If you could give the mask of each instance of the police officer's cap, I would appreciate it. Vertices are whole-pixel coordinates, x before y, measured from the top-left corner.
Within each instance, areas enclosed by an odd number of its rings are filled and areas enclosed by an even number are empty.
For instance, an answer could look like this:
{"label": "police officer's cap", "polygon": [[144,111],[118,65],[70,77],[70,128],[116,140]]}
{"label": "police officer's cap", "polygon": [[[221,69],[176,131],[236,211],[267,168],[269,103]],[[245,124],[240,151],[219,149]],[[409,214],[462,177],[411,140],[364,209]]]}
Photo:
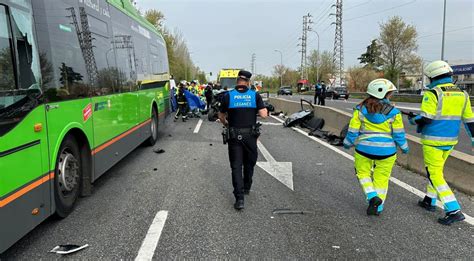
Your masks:
{"label": "police officer's cap", "polygon": [[252,73],[248,72],[250,71],[240,70],[238,74],[238,78],[242,79],[246,81],[250,81],[251,77],[252,77]]}

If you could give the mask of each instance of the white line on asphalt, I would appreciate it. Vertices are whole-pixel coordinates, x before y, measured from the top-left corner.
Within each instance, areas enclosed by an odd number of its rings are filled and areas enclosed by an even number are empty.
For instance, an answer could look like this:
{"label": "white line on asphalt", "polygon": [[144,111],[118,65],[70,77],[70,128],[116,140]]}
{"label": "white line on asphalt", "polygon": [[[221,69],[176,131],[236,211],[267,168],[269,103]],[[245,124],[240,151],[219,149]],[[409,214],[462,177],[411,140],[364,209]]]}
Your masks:
{"label": "white line on asphalt", "polygon": [[257,140],[257,144],[259,149],[264,157],[268,162],[276,162],[276,161],[273,157],[269,152],[263,145],[259,140]]}
{"label": "white line on asphalt", "polygon": [[202,118],[201,120],[200,118],[194,130],[194,133],[198,133],[203,122]]}
{"label": "white line on asphalt", "polygon": [[258,166],[290,189],[294,191],[293,180],[292,162],[277,162],[275,159],[258,139],[257,144],[259,149],[262,154],[267,161],[268,162],[257,162],[257,166]]}
{"label": "white line on asphalt", "polygon": [[168,215],[168,211],[159,211],[156,215],[151,225],[143,242],[136,258],[134,259],[137,261],[148,260],[152,260],[154,254],[157,246],[164,226]]}
{"label": "white line on asphalt", "polygon": [[[328,148],[348,159],[352,161],[354,161],[354,157],[346,152],[342,151],[335,147],[313,136],[311,136],[306,132],[298,128],[293,127],[292,129]],[[425,193],[419,190],[400,180],[393,177],[390,177],[390,181],[421,198],[425,197]],[[464,213],[465,217],[465,222],[469,223],[470,225],[474,225],[474,218]],[[442,203],[438,201],[437,206],[442,209],[443,209],[443,207]],[[271,115],[273,118],[281,122],[283,122],[282,120],[276,117]]]}

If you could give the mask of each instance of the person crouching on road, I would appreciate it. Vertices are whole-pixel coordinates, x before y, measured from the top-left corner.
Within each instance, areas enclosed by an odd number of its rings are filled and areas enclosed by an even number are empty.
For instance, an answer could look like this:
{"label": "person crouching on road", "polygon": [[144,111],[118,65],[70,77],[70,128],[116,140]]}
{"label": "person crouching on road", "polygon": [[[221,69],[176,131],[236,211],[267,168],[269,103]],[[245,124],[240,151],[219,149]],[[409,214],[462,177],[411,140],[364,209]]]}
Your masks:
{"label": "person crouching on road", "polygon": [[260,133],[257,123],[257,114],[266,119],[268,113],[260,94],[249,88],[252,74],[247,71],[241,70],[238,74],[237,85],[234,89],[226,93],[223,98],[218,116],[220,121],[229,131],[228,149],[230,164],[232,171],[232,183],[234,188],[233,192],[236,200],[234,206],[235,210],[240,210],[244,208],[244,194],[249,194],[252,184],[252,178],[258,155],[257,144],[257,139]]}
{"label": "person crouching on road", "polygon": [[179,86],[176,96],[178,107],[178,109],[175,115],[174,120],[176,122],[181,114],[182,120],[184,123],[187,119],[187,116],[188,106],[186,98],[184,93],[185,87],[186,86],[182,83],[180,83]]}
{"label": "person crouching on road", "polygon": [[368,86],[367,93],[370,95],[356,107],[349,125],[348,133],[343,143],[346,150],[355,145],[355,155],[354,153],[356,174],[368,201],[367,215],[379,215],[383,210],[389,183],[389,179],[396,159],[397,145],[405,155],[409,150],[407,141],[405,137],[405,132],[401,112],[392,105],[389,100],[396,88],[390,80],[382,79],[375,79]]}
{"label": "person crouching on road", "polygon": [[465,122],[465,128],[473,144],[474,124],[474,116],[472,112],[469,96],[453,84],[452,77],[453,71],[449,64],[443,61],[434,61],[427,66],[424,73],[429,79],[430,83],[423,97],[421,107],[421,114],[415,117],[410,117],[410,124],[417,125],[417,131],[421,133],[421,142],[423,145],[423,155],[429,181],[427,188],[427,194],[424,199],[418,202],[419,205],[429,211],[435,211],[437,197],[443,203],[446,216],[437,220],[444,225],[448,225],[466,219],[461,211],[461,208],[452,191],[444,179],[443,169],[446,161],[457,142],[460,129],[461,122]]}

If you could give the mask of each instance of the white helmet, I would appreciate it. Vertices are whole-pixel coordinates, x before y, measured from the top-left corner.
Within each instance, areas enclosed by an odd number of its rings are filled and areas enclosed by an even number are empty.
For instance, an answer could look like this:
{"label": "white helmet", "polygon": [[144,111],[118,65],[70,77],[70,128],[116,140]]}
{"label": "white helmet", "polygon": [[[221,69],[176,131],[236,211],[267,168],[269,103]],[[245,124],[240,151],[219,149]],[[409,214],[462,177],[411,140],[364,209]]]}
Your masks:
{"label": "white helmet", "polygon": [[425,68],[424,73],[428,78],[432,79],[445,74],[451,74],[453,73],[453,69],[449,66],[449,64],[444,61],[439,60],[437,61],[432,62]]}
{"label": "white helmet", "polygon": [[386,94],[389,92],[397,90],[397,89],[393,83],[386,79],[380,78],[374,80],[370,82],[367,89],[367,93],[372,96],[376,98],[381,99],[385,98]]}

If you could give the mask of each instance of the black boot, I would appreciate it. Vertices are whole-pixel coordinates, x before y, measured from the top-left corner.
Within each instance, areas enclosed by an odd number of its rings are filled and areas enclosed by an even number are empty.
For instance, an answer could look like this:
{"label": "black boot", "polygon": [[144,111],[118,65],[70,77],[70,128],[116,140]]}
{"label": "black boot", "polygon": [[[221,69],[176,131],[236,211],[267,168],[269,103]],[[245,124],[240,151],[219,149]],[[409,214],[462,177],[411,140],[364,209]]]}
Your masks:
{"label": "black boot", "polygon": [[250,191],[250,189],[244,189],[243,192],[245,195],[249,195]]}
{"label": "black boot", "polygon": [[418,203],[419,206],[427,210],[432,212],[436,211],[436,206],[435,206],[431,204],[433,199],[427,196],[425,196],[423,200],[419,200]]}
{"label": "black boot", "polygon": [[240,210],[244,209],[244,200],[238,199],[240,200],[236,200],[235,204],[234,202],[234,207],[236,210]]}
{"label": "black boot", "polygon": [[378,215],[378,206],[379,206],[383,203],[382,199],[380,199],[377,195],[369,200],[369,205],[367,209],[367,215]]}
{"label": "black boot", "polygon": [[455,211],[449,212],[443,218],[439,218],[438,221],[440,224],[447,225],[452,225],[450,224],[457,222],[462,221],[466,218],[465,217],[461,211],[459,210]]}

